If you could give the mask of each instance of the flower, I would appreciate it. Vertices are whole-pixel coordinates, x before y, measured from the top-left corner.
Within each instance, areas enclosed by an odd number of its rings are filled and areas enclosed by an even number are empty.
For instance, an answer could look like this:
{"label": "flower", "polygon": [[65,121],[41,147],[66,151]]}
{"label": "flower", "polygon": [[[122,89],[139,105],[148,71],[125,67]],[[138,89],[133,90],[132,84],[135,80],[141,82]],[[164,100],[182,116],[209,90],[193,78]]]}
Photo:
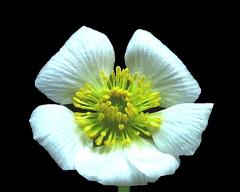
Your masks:
{"label": "flower", "polygon": [[[126,70],[116,66],[116,73],[113,69],[115,59],[113,47],[108,39],[104,34],[86,27],[81,27],[50,60],[43,68],[38,75],[35,82],[36,87],[50,99],[60,105],[54,104],[38,106],[33,112],[30,119],[34,139],[45,148],[63,170],[77,170],[79,174],[91,181],[96,181],[102,184],[124,186],[143,185],[157,180],[161,176],[172,174],[179,167],[179,155],[192,155],[200,145],[202,131],[206,128],[213,104],[194,104],[200,93],[200,88],[197,82],[191,75],[181,60],[149,32],[142,30],[137,30],[130,41],[125,54]],[[71,111],[64,105],[73,104],[75,110]],[[152,107],[160,110],[157,112],[151,112]]]}

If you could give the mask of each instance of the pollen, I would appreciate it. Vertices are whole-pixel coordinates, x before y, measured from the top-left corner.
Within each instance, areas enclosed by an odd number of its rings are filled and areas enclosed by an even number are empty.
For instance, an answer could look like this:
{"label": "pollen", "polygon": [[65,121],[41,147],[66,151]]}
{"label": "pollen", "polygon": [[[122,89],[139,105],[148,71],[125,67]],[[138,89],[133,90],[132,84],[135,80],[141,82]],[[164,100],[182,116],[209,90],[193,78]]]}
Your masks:
{"label": "pollen", "polygon": [[160,94],[152,89],[151,81],[138,73],[131,74],[127,68],[122,70],[119,66],[116,68],[116,72],[112,71],[110,75],[106,76],[103,72],[99,72],[100,80],[100,85],[85,84],[79,91],[77,91],[73,98],[73,104],[79,112],[75,112],[75,121],[88,137],[92,139],[94,143],[94,146],[111,145],[118,143],[129,146],[136,137],[146,137],[151,139],[151,129],[158,129],[161,123],[161,119],[147,112],[145,110],[160,106],[160,101],[161,99]]}

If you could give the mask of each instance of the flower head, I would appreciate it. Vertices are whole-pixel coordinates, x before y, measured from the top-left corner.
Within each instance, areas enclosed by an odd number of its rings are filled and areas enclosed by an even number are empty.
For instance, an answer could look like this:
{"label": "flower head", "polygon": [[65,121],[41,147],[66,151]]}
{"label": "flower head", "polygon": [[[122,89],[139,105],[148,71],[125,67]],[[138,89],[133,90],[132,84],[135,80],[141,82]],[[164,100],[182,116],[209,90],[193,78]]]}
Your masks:
{"label": "flower head", "polygon": [[[174,173],[178,167],[180,155],[192,155],[199,146],[202,133],[206,127],[213,104],[194,104],[200,93],[200,88],[198,84],[178,57],[150,33],[142,30],[137,30],[130,41],[125,54],[126,70],[116,66],[115,72],[113,69],[115,57],[112,45],[106,36],[101,33],[86,27],[82,27],[75,33],[71,37],[59,51],[50,60],[42,69],[36,79],[36,87],[50,99],[60,104],[43,105],[36,108],[32,114],[30,121],[34,137],[50,154],[63,170],[76,170],[87,179],[107,185],[142,185],[155,181],[162,176]],[[73,104],[75,110],[71,111],[63,104]],[[151,108],[158,108],[158,112],[150,112]]]}

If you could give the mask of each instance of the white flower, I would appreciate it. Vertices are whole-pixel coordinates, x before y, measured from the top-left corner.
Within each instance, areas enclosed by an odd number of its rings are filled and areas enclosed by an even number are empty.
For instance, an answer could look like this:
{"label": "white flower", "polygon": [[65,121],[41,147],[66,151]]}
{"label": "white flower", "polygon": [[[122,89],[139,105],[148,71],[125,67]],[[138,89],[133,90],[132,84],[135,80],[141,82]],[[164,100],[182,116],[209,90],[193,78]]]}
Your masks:
{"label": "white flower", "polygon": [[[116,74],[112,71],[115,59],[113,47],[107,37],[101,33],[86,27],[81,27],[50,60],[42,69],[36,79],[36,87],[50,99],[62,105],[53,104],[39,106],[33,112],[30,119],[34,139],[38,141],[49,153],[63,170],[76,170],[85,178],[107,185],[129,186],[142,185],[155,181],[162,176],[174,173],[178,167],[180,155],[192,155],[200,145],[202,131],[206,128],[213,104],[194,104],[200,93],[200,88],[197,82],[191,75],[179,58],[149,32],[142,30],[137,30],[130,41],[125,54],[126,69],[116,68]],[[147,110],[159,106],[164,109],[157,112],[151,113]],[[65,104],[73,104],[76,110],[74,112],[63,106]]]}

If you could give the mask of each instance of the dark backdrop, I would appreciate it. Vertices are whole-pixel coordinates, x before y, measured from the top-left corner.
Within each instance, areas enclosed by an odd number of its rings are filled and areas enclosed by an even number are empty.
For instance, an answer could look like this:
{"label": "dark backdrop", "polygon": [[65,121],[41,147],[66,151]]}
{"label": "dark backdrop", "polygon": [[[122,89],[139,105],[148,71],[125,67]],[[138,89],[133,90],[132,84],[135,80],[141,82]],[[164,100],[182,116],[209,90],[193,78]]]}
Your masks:
{"label": "dark backdrop", "polygon": [[75,190],[79,191],[98,192],[116,191],[115,187],[107,187],[87,180],[74,171],[62,171],[44,149],[33,140],[30,126],[28,121],[33,110],[39,105],[53,103],[37,90],[34,85],[35,78],[40,70],[45,64],[59,49],[71,35],[83,25],[90,27],[106,34],[114,46],[117,65],[124,65],[124,54],[128,43],[134,31],[140,28],[150,31],[173,51],[185,64],[202,88],[202,93],[197,101],[201,103],[208,102],[216,103],[210,117],[209,124],[203,135],[201,146],[193,156],[181,157],[181,165],[174,175],[161,177],[157,182],[144,186],[132,187],[132,191],[167,191],[182,190],[189,191],[214,189],[220,187],[225,186],[228,175],[228,168],[226,164],[228,157],[225,153],[228,149],[225,138],[229,137],[226,127],[224,112],[226,108],[226,102],[223,102],[224,94],[223,88],[227,82],[222,78],[225,71],[225,65],[222,60],[223,51],[221,48],[225,42],[222,31],[223,25],[223,18],[221,14],[206,8],[199,11],[193,10],[184,14],[180,11],[164,13],[160,11],[133,13],[127,16],[123,9],[121,18],[112,12],[108,14],[79,14],[75,12],[70,14],[66,12],[46,14],[43,9],[40,13],[33,10],[22,15],[15,26],[13,31],[19,41],[18,45],[19,55],[10,59],[18,59],[13,65],[17,80],[12,88],[21,91],[13,92],[18,102],[13,102],[13,107],[19,106],[14,112],[17,118],[16,129],[13,134],[15,139],[10,146],[13,147],[11,153],[13,161],[12,165],[13,171],[9,171],[9,179],[20,189],[53,189],[57,191],[64,189],[71,191]]}

